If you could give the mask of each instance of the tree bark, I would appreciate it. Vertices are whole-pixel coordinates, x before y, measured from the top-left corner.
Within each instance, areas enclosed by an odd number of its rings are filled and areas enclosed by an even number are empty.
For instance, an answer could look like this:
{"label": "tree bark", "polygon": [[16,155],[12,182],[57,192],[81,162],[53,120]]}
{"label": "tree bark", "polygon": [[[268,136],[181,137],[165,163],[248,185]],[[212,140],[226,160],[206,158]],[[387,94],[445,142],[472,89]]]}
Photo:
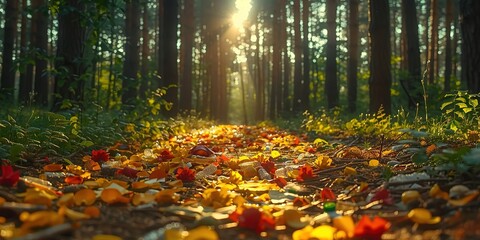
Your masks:
{"label": "tree bark", "polygon": [[356,112],[357,92],[357,74],[358,66],[359,50],[358,46],[359,42],[359,0],[350,0],[349,3],[349,10],[348,23],[349,27],[348,38],[348,49],[347,78],[347,84],[348,106],[349,112],[353,113]]}
{"label": "tree bark", "polygon": [[303,6],[302,11],[303,41],[302,39],[303,47],[303,79],[302,102],[302,107],[303,107],[302,111],[308,110],[310,105],[309,97],[310,95],[310,62],[309,39],[309,23],[310,5],[309,0],[302,0],[302,4]]}
{"label": "tree bark", "polygon": [[81,12],[85,10],[85,3],[81,0],[68,0],[66,4],[61,6],[59,12],[57,50],[55,66],[57,73],[55,77],[55,96],[53,110],[59,110],[69,105],[61,106],[64,100],[80,103],[83,99],[83,93],[85,82],[84,75],[86,71],[86,65],[84,60],[85,50],[86,30],[84,26]]}
{"label": "tree bark", "polygon": [[16,69],[13,60],[14,47],[17,30],[18,2],[17,0],[7,0],[5,6],[5,20],[4,35],[3,44],[2,61],[2,65],[0,85],[3,93],[6,98],[7,102],[13,103],[14,99],[15,83],[15,77]]}
{"label": "tree bark", "polygon": [[451,85],[452,65],[452,49],[451,30],[453,18],[453,9],[454,5],[453,0],[446,0],[446,5],[445,28],[445,58],[444,81],[444,92],[449,92],[451,89]]}
{"label": "tree bark", "polygon": [[[21,19],[20,42],[20,63],[19,67],[20,71],[19,82],[19,102],[24,103],[30,103],[30,95],[33,89],[33,66],[26,61],[29,56],[29,49],[28,44],[29,40],[27,35],[28,25],[26,14],[23,14],[22,15]],[[25,13],[27,10],[27,0],[22,0],[22,12]]]}
{"label": "tree bark", "polygon": [[406,57],[408,76],[404,84],[405,91],[408,97],[409,101],[409,107],[414,109],[421,99],[421,66],[419,44],[418,24],[417,17],[415,0],[402,0],[403,22],[405,27],[406,41],[406,49],[407,47]]}
{"label": "tree bark", "polygon": [[169,87],[165,96],[165,100],[171,103],[172,107],[170,110],[165,112],[165,115],[170,117],[175,116],[178,112],[178,68],[177,59],[178,55],[177,46],[177,41],[178,39],[177,34],[178,16],[177,18],[178,10],[178,1],[164,0],[164,21],[163,25],[164,33],[164,45],[162,50],[164,51],[164,67],[162,77],[163,87]]}
{"label": "tree bark", "polygon": [[480,93],[480,41],[479,43],[480,35],[480,13],[480,1],[474,0],[460,0],[460,13],[462,36],[463,41],[462,48],[462,77],[466,83],[468,91],[471,93]]}
{"label": "tree bark", "polygon": [[142,35],[142,42],[141,75],[141,80],[139,92],[141,98],[145,99],[151,89],[150,88],[151,80],[150,69],[149,64],[150,66],[150,40],[151,38],[149,32],[150,28],[149,23],[149,9],[148,2],[144,2],[142,7],[143,11],[142,16],[142,29],[141,27]]}
{"label": "tree bark", "polygon": [[386,114],[391,114],[391,98],[390,94],[391,84],[391,65],[390,61],[391,57],[390,29],[389,4],[389,0],[369,0],[369,14],[370,18],[369,31],[371,46],[370,76],[369,85],[369,93],[370,99],[369,108],[371,113],[375,113],[382,108]]}
{"label": "tree bark", "polygon": [[36,102],[39,106],[48,107],[48,100],[49,92],[48,94],[49,85],[47,73],[47,62],[48,36],[48,15],[47,0],[32,0],[32,8],[34,12],[32,16],[32,28],[31,37],[34,38],[32,46],[34,46],[36,54],[35,55],[35,67],[34,88],[36,95]]}
{"label": "tree bark", "polygon": [[331,109],[339,105],[339,94],[337,78],[337,65],[336,61],[337,55],[336,47],[337,49],[336,30],[336,14],[337,4],[336,0],[327,0],[326,4],[327,20],[327,40],[326,53],[327,57],[325,71],[325,92],[327,99],[327,108]]}
{"label": "tree bark", "polygon": [[294,72],[294,83],[293,112],[300,112],[304,109],[303,105],[305,104],[302,100],[303,89],[302,76],[302,47],[300,22],[301,22],[300,0],[294,0],[293,7],[294,23],[294,51],[295,55]]}
{"label": "tree bark", "polygon": [[126,15],[125,22],[125,35],[126,39],[124,48],[125,50],[125,60],[123,65],[123,69],[122,90],[122,104],[133,104],[136,99],[138,95],[138,88],[139,84],[137,75],[139,71],[139,50],[140,28],[140,3],[135,0],[127,0],[125,14]]}
{"label": "tree bark", "polygon": [[431,84],[435,83],[436,74],[437,70],[437,59],[438,53],[437,49],[438,43],[438,0],[431,0],[430,9],[430,39],[428,57],[428,83]]}
{"label": "tree bark", "polygon": [[182,75],[180,79],[180,99],[179,106],[181,111],[190,111],[192,108],[192,69],[193,71],[192,63],[193,59],[192,58],[194,39],[195,25],[194,10],[195,0],[184,0],[184,7],[182,17],[181,33],[182,37],[181,52],[181,71]]}

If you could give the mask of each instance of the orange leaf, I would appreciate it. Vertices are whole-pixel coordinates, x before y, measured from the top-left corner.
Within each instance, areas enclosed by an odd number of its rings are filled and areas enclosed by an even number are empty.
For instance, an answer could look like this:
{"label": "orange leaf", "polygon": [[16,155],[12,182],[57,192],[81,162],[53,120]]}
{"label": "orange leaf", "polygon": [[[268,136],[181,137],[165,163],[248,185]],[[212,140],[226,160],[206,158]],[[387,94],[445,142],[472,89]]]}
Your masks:
{"label": "orange leaf", "polygon": [[103,190],[100,197],[102,201],[103,201],[108,204],[121,203],[128,203],[130,202],[130,198],[128,198],[122,195],[119,190],[113,188],[109,188]]}
{"label": "orange leaf", "polygon": [[132,188],[136,190],[144,190],[149,187],[150,187],[150,184],[148,184],[144,182],[133,182],[131,185]]}
{"label": "orange leaf", "polygon": [[79,184],[83,183],[83,178],[80,176],[67,176],[64,181],[66,182],[64,183],[71,184]]}
{"label": "orange leaf", "polygon": [[101,170],[101,168],[98,162],[96,162],[92,160],[89,160],[85,162],[85,168],[88,170],[93,171],[97,171]]}
{"label": "orange leaf", "polygon": [[151,203],[151,202],[155,201],[155,195],[146,193],[137,193],[133,196],[132,200],[132,204],[136,206],[143,204]]}
{"label": "orange leaf", "polygon": [[89,206],[84,209],[84,213],[90,216],[91,217],[95,218],[99,217],[101,213],[99,208],[95,206]]}
{"label": "orange leaf", "polygon": [[152,179],[161,179],[166,177],[167,176],[167,172],[163,169],[155,169],[152,173],[151,171],[149,178]]}
{"label": "orange leaf", "polygon": [[57,172],[62,170],[63,169],[63,165],[61,164],[57,164],[53,163],[51,164],[45,165],[43,168],[44,171],[51,172]]}
{"label": "orange leaf", "polygon": [[94,191],[90,189],[81,189],[75,193],[74,198],[75,205],[80,206],[80,205],[84,205],[88,206],[93,204],[94,203],[96,199],[96,195]]}
{"label": "orange leaf", "polygon": [[74,194],[72,193],[67,193],[63,195],[62,195],[58,201],[57,202],[57,206],[65,206],[70,207],[74,205],[75,204],[74,199]]}

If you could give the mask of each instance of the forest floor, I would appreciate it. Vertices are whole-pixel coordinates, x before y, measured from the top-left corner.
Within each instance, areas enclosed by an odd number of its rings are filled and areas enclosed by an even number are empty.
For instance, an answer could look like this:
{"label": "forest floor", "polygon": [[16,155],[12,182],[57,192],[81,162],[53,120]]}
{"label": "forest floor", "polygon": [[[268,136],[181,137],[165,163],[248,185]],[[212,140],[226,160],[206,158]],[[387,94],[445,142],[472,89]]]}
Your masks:
{"label": "forest floor", "polygon": [[[412,152],[406,151],[413,143],[423,147],[429,156],[442,148],[427,142],[409,143],[372,136],[368,143],[360,138],[311,137],[265,126],[219,125],[174,136],[148,149],[141,149],[135,144],[121,143],[104,150],[98,149],[67,162],[59,158],[41,159],[29,164],[14,164],[12,173],[5,162],[2,169],[0,192],[0,239],[283,239],[480,239],[479,176],[466,174],[458,175],[435,167],[418,165],[412,162]],[[203,168],[213,168],[213,174],[204,174]]]}

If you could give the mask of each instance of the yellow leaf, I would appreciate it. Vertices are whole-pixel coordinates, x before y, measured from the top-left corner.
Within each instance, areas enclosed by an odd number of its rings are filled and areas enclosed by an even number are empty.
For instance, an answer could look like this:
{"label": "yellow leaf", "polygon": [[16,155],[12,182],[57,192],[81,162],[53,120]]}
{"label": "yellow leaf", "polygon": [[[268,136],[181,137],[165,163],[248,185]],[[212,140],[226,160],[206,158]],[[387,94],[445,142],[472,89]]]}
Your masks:
{"label": "yellow leaf", "polygon": [[407,204],[411,202],[416,200],[420,200],[421,198],[420,193],[416,190],[410,190],[403,192],[401,196],[401,200],[403,204]]}
{"label": "yellow leaf", "polygon": [[296,209],[287,209],[285,210],[284,211],[283,216],[286,225],[295,229],[298,229],[303,228],[308,225],[309,221],[304,217],[302,213],[301,213]]}
{"label": "yellow leaf", "polygon": [[311,238],[314,238],[324,240],[332,240],[334,239],[334,235],[337,230],[333,227],[328,225],[321,225],[321,226],[314,228],[310,235]]}
{"label": "yellow leaf", "polygon": [[231,171],[230,174],[229,182],[233,184],[237,184],[241,183],[243,179],[242,176],[239,172],[235,171]]}
{"label": "yellow leaf", "polygon": [[334,227],[345,232],[347,234],[348,238],[352,238],[354,234],[354,231],[355,225],[351,216],[341,216],[333,219],[333,227]]}
{"label": "yellow leaf", "polygon": [[311,239],[311,232],[313,231],[313,227],[309,225],[299,230],[294,231],[292,235],[292,239],[295,240],[307,240]]}
{"label": "yellow leaf", "polygon": [[449,196],[449,194],[448,193],[441,190],[438,184],[435,184],[429,191],[429,195],[430,197],[441,198],[447,200],[448,200]]}
{"label": "yellow leaf", "polygon": [[432,217],[432,216],[431,212],[427,209],[423,208],[417,208],[410,210],[410,211],[407,216],[412,221],[419,224],[436,224],[440,222],[441,220],[441,218],[437,216],[438,217]]}
{"label": "yellow leaf", "polygon": [[277,158],[281,156],[280,152],[276,150],[271,151],[271,154],[270,154],[272,158],[276,159]]}
{"label": "yellow leaf", "polygon": [[209,227],[205,226],[201,226],[199,227],[198,227],[189,231],[188,232],[188,236],[184,239],[187,240],[218,240],[219,238],[218,234],[213,230]]}
{"label": "yellow leaf", "polygon": [[379,166],[379,161],[375,159],[373,159],[369,161],[369,166],[371,167],[375,167]]}
{"label": "yellow leaf", "polygon": [[332,162],[332,159],[330,157],[321,155],[322,156],[318,156],[314,163],[318,168],[323,169],[330,166]]}
{"label": "yellow leaf", "polygon": [[122,238],[114,235],[99,234],[94,236],[93,236],[92,240],[122,240]]}
{"label": "yellow leaf", "polygon": [[351,167],[345,167],[344,171],[344,175],[348,175],[346,176],[352,175],[356,175],[357,173],[356,169]]}
{"label": "yellow leaf", "polygon": [[471,190],[467,195],[460,199],[449,199],[448,202],[450,205],[458,207],[460,206],[464,206],[466,204],[470,202],[474,199],[479,195],[479,191],[477,190]]}

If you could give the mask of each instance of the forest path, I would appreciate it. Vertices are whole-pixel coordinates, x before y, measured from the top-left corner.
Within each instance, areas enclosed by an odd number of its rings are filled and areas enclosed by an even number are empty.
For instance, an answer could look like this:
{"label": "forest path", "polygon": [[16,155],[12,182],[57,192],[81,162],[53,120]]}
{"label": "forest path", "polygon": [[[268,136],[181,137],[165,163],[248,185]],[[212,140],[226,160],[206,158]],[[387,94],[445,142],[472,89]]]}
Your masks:
{"label": "forest path", "polygon": [[[354,138],[309,138],[304,134],[295,134],[272,127],[263,126],[217,125],[209,128],[187,132],[157,143],[147,149],[138,149],[137,145],[118,144],[106,150],[96,150],[71,164],[64,162],[37,162],[32,166],[16,166],[21,176],[13,187],[3,183],[15,180],[15,176],[2,168],[0,195],[0,238],[35,239],[305,239],[311,238],[326,239],[356,238],[361,239],[465,239],[480,238],[478,227],[479,184],[477,179],[454,177],[432,167],[419,167],[411,162],[411,154],[407,150],[412,144],[386,140],[380,137],[373,143]],[[429,155],[437,150],[434,144],[419,143]]]}

